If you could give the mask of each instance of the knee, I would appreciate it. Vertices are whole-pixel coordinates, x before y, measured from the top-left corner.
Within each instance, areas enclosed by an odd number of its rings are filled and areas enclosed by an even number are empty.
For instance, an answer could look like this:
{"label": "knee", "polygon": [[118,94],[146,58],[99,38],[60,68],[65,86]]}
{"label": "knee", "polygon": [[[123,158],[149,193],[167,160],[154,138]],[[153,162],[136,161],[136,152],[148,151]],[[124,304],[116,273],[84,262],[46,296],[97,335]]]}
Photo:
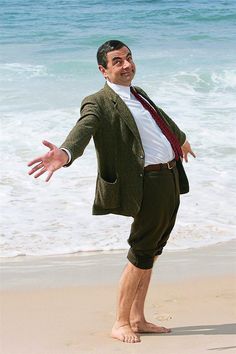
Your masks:
{"label": "knee", "polygon": [[151,268],[144,268],[141,264],[141,266],[137,263],[135,261],[136,265],[134,264],[129,260],[128,265],[128,270],[131,272],[136,273],[143,274],[151,270]]}
{"label": "knee", "polygon": [[151,269],[153,268],[154,260],[155,260],[155,256],[139,255],[136,252],[135,254],[131,248],[128,253],[127,257],[132,266],[139,269],[145,272],[146,270]]}

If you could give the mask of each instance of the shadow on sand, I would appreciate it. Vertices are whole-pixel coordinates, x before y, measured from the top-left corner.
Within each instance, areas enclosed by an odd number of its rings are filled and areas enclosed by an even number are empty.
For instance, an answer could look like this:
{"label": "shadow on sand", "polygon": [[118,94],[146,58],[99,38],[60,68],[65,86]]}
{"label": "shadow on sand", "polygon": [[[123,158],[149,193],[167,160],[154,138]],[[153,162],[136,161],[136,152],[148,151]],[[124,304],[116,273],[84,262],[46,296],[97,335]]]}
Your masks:
{"label": "shadow on sand", "polygon": [[[142,333],[141,336],[160,336],[158,335],[165,336],[174,336],[195,335],[235,335],[236,333],[236,323],[229,323],[231,324],[209,325],[192,326],[182,327],[176,327],[172,328],[170,333],[161,334],[159,333]],[[214,348],[210,348],[207,350],[212,351],[216,351],[214,350],[221,351],[233,349],[236,349],[236,345],[234,346],[220,347]]]}
{"label": "shadow on sand", "polygon": [[167,336],[171,336],[192,335],[231,335],[236,334],[236,323],[229,323],[231,324],[210,325],[189,326],[183,327],[177,327],[171,328],[171,332],[169,333],[162,334],[158,333],[142,333],[143,336],[163,335]]}
{"label": "shadow on sand", "polygon": [[183,327],[178,327],[172,328],[172,332],[168,334],[171,335],[231,335],[236,334],[236,323],[232,323],[228,324],[210,325],[191,326]]}

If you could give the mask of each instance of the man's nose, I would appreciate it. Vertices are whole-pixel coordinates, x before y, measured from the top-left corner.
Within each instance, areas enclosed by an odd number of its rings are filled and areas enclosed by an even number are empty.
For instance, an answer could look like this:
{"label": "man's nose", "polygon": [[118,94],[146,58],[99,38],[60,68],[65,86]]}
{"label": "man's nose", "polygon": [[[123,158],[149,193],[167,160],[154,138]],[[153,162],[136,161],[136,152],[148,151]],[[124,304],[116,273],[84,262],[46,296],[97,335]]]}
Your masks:
{"label": "man's nose", "polygon": [[131,64],[128,60],[124,60],[123,69],[124,67],[124,69],[129,67]]}

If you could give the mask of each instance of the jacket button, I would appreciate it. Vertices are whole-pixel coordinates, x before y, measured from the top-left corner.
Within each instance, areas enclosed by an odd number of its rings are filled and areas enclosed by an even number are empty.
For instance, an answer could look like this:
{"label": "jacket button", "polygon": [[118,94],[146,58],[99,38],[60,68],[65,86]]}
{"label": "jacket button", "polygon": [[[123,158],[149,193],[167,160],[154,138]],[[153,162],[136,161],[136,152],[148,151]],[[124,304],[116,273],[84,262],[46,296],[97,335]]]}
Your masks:
{"label": "jacket button", "polygon": [[142,155],[140,155],[140,158],[143,159],[145,157]]}
{"label": "jacket button", "polygon": [[140,177],[143,177],[143,175],[144,174],[140,173]]}

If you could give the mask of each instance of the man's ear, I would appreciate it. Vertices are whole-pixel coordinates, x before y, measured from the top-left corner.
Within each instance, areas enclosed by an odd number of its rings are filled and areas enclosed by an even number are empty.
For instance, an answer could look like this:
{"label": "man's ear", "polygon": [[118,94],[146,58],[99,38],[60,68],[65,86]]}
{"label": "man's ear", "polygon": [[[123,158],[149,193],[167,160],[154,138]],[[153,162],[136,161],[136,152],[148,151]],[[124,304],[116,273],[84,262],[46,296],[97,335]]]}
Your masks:
{"label": "man's ear", "polygon": [[101,65],[98,66],[100,72],[102,73],[105,79],[107,78],[106,69]]}

